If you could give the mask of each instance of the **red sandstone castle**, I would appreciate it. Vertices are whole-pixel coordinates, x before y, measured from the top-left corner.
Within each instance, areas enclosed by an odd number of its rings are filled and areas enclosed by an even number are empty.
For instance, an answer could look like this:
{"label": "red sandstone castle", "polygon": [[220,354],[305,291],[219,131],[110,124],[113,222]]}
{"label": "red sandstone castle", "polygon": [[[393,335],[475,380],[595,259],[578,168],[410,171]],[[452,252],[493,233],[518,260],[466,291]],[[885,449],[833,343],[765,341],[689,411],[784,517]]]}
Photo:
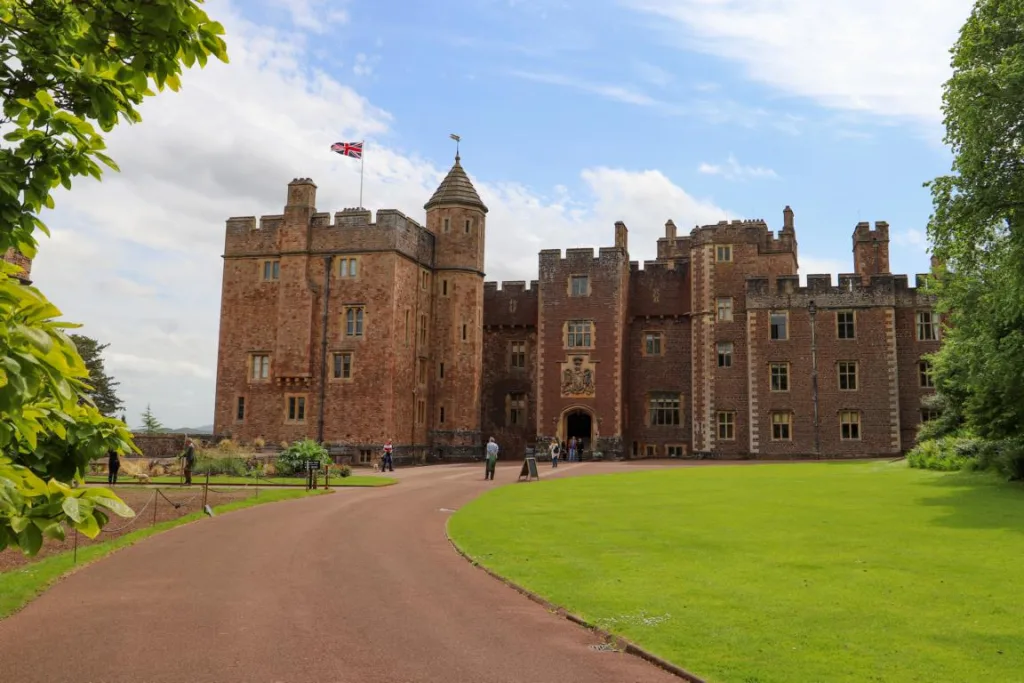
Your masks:
{"label": "red sandstone castle", "polygon": [[723,458],[836,457],[900,454],[912,445],[918,424],[929,417],[921,399],[934,390],[926,355],[938,349],[939,325],[932,298],[889,270],[887,223],[858,223],[853,234],[854,274],[840,276],[836,287],[828,275],[809,275],[806,288],[799,286],[793,211],[787,206],[777,236],[759,219],[698,227],[682,237],[669,220],[654,262],[630,263],[626,225],[616,222],[612,247],[540,251],[537,282],[484,282],[486,208],[456,157],[454,166],[426,205],[426,226],[394,210],[347,209],[333,215],[315,212],[315,185],[309,178],[292,181],[282,215],[227,219],[214,431],[245,441],[261,437],[270,443],[309,437],[328,443],[336,454],[364,463],[391,437],[399,457],[440,461],[479,456],[486,438],[502,430],[543,446],[552,438],[583,437],[588,452],[610,457],[690,457],[697,452]]}

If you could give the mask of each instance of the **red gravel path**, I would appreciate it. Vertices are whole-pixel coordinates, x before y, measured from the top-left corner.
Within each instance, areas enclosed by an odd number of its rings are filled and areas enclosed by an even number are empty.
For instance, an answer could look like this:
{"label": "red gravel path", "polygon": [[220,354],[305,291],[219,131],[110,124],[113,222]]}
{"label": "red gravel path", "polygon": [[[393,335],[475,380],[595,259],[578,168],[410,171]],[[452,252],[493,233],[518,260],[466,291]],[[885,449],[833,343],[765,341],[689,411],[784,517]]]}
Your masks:
{"label": "red gravel path", "polygon": [[[514,482],[519,467],[499,466],[496,483],[483,481],[483,466],[445,466],[395,471],[400,485],[376,489],[339,489],[332,495],[261,506],[174,529],[141,542],[73,574],[0,625],[0,678],[21,683],[184,683],[405,683],[565,683],[666,682],[681,680],[631,655],[591,650],[599,638],[551,613],[466,562],[449,545],[443,529],[449,513],[494,485]],[[634,465],[564,463],[556,476],[636,469]],[[542,466],[542,477],[552,476],[549,466]]]}

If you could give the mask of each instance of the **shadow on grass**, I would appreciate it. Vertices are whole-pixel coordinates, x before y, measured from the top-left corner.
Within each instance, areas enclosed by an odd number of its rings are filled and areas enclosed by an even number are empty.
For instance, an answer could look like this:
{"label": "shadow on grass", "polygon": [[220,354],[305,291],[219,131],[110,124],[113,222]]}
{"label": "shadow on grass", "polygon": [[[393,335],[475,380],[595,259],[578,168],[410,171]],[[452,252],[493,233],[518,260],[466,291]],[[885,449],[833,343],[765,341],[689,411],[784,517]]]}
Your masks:
{"label": "shadow on grass", "polygon": [[1008,482],[1000,476],[990,473],[953,472],[922,481],[920,485],[942,490],[942,495],[921,499],[921,505],[945,508],[946,514],[934,520],[934,524],[950,528],[975,529],[996,529],[1024,533],[1024,482]]}

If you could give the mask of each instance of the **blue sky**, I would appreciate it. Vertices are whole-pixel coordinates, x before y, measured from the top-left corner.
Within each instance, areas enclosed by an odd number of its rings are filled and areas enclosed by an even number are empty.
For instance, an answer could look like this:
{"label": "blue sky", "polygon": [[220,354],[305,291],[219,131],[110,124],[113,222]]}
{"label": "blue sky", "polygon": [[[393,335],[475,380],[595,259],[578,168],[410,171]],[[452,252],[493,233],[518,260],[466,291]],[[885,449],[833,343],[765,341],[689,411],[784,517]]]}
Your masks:
{"label": "blue sky", "polygon": [[160,420],[175,426],[211,423],[216,361],[223,228],[228,216],[280,213],[288,180],[309,175],[319,184],[318,209],[333,211],[358,203],[358,162],[328,153],[331,141],[367,139],[365,206],[398,209],[422,220],[422,206],[452,161],[451,132],[461,134],[463,162],[490,208],[486,263],[489,279],[535,279],[538,249],[609,245],[615,220],[627,222],[633,259],[649,259],[669,217],[683,230],[727,218],[765,218],[777,230],[786,204],[795,210],[802,273],[852,270],[850,234],[858,220],[890,222],[892,270],[911,274],[928,270],[924,233],[931,206],[923,182],[948,170],[951,156],[941,142],[941,84],[948,76],[948,50],[971,6],[966,0],[610,0],[447,0],[439,4],[392,0],[210,0],[205,10],[225,24],[232,63],[186,73],[182,93],[165,93],[143,106],[143,124],[117,129],[107,141],[122,170],[99,184],[83,181],[58,199],[35,271],[37,282],[85,332],[111,343],[107,360],[128,402],[129,423],[150,403]]}

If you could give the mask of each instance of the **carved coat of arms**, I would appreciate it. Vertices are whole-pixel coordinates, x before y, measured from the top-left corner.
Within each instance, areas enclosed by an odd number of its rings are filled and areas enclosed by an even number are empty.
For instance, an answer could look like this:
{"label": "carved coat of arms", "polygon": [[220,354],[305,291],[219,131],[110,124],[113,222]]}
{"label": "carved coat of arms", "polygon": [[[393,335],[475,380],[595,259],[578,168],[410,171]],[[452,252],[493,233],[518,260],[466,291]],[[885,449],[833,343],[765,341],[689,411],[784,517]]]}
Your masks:
{"label": "carved coat of arms", "polygon": [[571,396],[592,396],[595,392],[593,367],[583,367],[583,357],[575,357],[572,361],[572,366],[564,369],[562,378],[561,391],[562,395]]}

